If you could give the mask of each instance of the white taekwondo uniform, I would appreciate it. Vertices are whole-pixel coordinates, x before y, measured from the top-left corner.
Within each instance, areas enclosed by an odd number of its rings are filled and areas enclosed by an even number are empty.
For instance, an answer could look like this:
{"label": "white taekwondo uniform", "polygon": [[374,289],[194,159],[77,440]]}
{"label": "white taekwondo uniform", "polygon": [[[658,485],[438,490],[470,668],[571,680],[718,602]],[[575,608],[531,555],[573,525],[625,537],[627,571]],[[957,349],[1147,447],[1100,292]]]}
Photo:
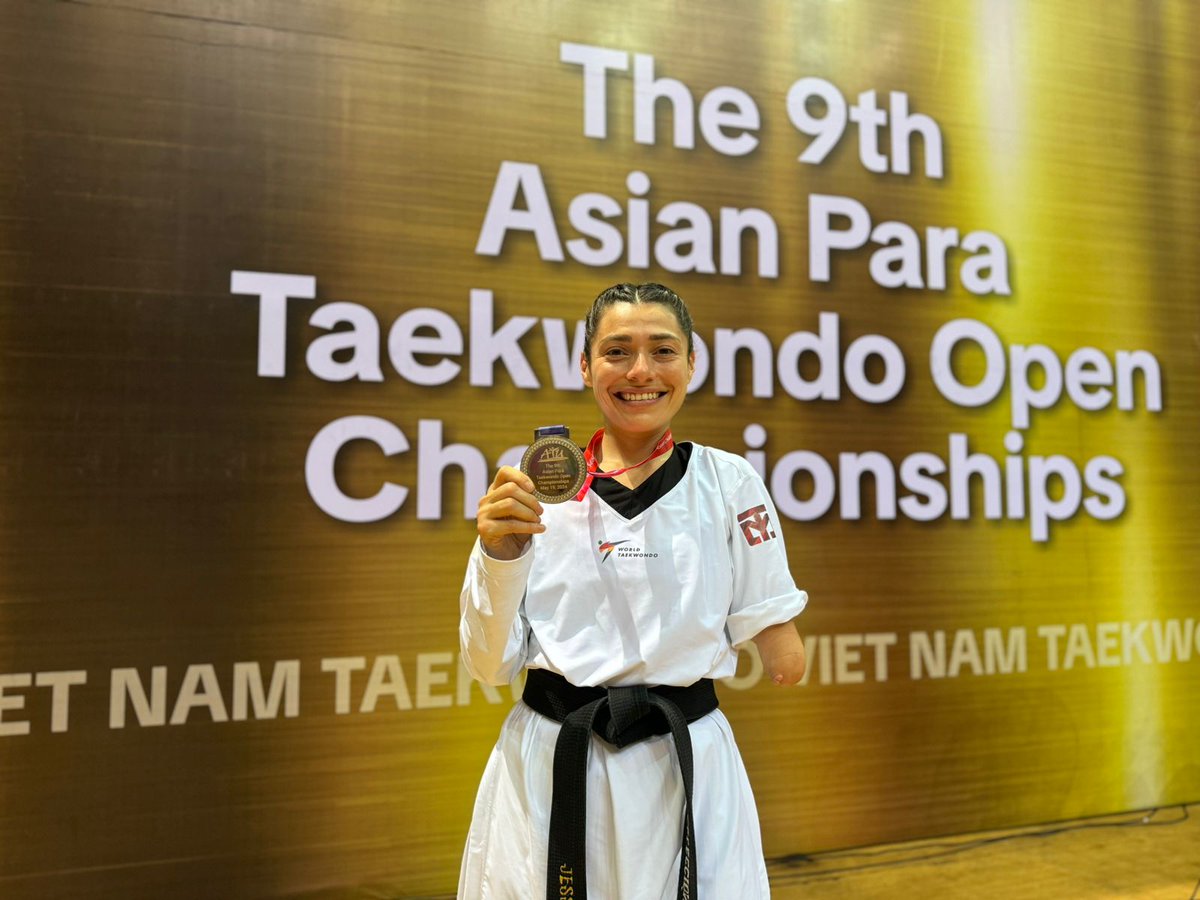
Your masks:
{"label": "white taekwondo uniform", "polygon": [[[510,683],[524,667],[548,669],[578,686],[685,685],[734,675],[737,659],[734,646],[802,612],[808,598],[792,579],[774,505],[761,479],[744,458],[693,443],[682,478],[632,519],[623,517],[592,489],[582,501],[545,506],[545,532],[533,536],[521,558],[505,562],[488,557],[477,541],[469,560],[461,600],[460,640],[466,667],[475,678],[492,685]],[[672,738],[663,734],[618,750],[593,734],[587,763],[587,871],[589,900],[674,900],[678,886],[683,788]],[[460,873],[459,900],[537,900],[544,897],[554,749],[560,725],[517,702],[504,723],[479,788]],[[770,897],[754,798],[729,723],[719,709],[689,725],[694,757],[698,895],[704,900],[756,900]]]}

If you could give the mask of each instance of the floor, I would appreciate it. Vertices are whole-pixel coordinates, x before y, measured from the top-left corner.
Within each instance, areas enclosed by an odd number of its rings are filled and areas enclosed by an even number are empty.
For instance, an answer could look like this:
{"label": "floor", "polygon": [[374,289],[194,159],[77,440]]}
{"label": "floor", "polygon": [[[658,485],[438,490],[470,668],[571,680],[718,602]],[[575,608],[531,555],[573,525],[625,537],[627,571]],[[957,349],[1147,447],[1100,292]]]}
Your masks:
{"label": "floor", "polygon": [[1023,900],[1109,900],[1200,900],[1200,805],[1196,804],[1004,831],[832,852],[770,865],[773,900],[876,900],[913,897],[928,900],[968,898],[1019,898]]}

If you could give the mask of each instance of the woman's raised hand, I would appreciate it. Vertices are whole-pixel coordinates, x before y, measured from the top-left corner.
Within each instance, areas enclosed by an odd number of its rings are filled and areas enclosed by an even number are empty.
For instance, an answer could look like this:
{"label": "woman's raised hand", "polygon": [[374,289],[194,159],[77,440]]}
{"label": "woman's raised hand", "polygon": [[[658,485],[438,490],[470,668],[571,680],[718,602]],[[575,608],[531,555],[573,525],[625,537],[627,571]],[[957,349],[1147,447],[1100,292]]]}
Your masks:
{"label": "woman's raised hand", "polygon": [[500,468],[488,491],[478,503],[477,528],[485,552],[491,557],[506,560],[515,559],[522,553],[532,534],[546,531],[541,521],[542,505],[532,494],[534,487],[532,480],[517,468],[505,466]]}

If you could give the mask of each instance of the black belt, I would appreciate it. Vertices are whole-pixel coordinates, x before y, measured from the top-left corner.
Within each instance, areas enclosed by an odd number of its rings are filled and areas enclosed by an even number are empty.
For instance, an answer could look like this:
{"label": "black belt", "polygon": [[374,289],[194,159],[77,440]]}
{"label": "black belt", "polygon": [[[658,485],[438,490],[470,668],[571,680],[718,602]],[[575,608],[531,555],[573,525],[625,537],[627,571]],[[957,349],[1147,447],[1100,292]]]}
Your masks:
{"label": "black belt", "polygon": [[694,880],[696,853],[692,809],[693,764],[688,722],[693,722],[719,707],[712,680],[706,678],[689,686],[576,687],[557,674],[541,669],[530,669],[521,699],[532,709],[563,724],[556,743],[553,765],[553,788],[547,862],[547,900],[586,899],[586,795],[587,753],[592,731],[619,749],[654,735],[671,734],[675,740],[685,791],[683,834],[678,900],[699,900]]}

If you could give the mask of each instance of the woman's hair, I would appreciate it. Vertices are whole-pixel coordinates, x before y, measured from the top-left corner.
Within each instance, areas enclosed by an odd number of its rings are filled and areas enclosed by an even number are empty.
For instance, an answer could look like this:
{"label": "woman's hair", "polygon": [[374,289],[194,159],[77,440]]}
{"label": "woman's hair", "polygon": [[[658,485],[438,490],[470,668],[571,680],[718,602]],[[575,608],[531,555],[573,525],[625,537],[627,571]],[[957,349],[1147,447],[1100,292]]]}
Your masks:
{"label": "woman's hair", "polygon": [[634,303],[658,303],[668,307],[674,314],[687,340],[687,351],[689,355],[693,352],[692,317],[684,302],[675,292],[662,284],[654,283],[633,284],[621,283],[606,289],[596,297],[585,319],[584,354],[590,360],[592,342],[603,314],[611,306],[619,302]]}

